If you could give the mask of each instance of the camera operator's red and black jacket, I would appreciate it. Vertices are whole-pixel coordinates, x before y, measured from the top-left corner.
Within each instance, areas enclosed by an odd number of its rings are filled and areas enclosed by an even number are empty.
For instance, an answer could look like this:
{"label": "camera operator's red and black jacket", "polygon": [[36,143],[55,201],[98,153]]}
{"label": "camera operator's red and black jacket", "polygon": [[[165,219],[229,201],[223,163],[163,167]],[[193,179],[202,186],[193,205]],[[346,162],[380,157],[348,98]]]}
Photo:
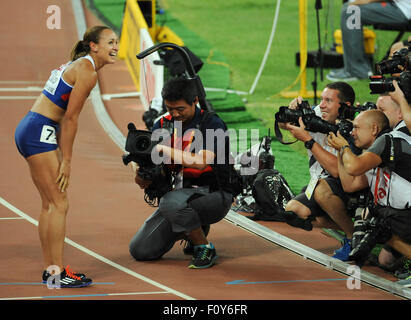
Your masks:
{"label": "camera operator's red and black jacket", "polygon": [[[203,149],[206,149],[206,129],[212,129],[216,130],[218,129],[227,130],[225,123],[215,114],[196,108],[195,115],[188,125],[184,126],[183,130],[183,134],[174,132],[174,121],[170,114],[163,117],[155,123],[152,130],[162,128],[171,131],[171,137],[168,144],[171,147],[180,149],[184,151],[192,152],[192,144],[195,138],[195,129],[199,130],[203,135]],[[193,168],[183,167],[177,164],[167,164],[167,168],[174,172],[179,172],[182,168],[183,172],[183,187],[189,187],[195,185],[200,186],[209,185],[211,191],[220,189],[220,182],[224,189],[228,191],[226,185],[227,177],[220,175],[228,172],[226,165],[229,166],[229,140],[226,136],[225,147],[225,164],[218,164],[208,165],[202,170]],[[212,151],[217,155],[216,144],[214,142]]]}

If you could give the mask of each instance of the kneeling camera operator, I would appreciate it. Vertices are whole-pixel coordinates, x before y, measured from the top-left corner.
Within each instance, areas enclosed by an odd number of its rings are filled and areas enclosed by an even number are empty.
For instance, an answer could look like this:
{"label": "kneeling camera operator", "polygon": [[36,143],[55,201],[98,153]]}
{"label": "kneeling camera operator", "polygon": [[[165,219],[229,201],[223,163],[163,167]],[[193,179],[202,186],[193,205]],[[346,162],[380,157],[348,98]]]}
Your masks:
{"label": "kneeling camera operator", "polygon": [[[213,112],[197,107],[199,101],[196,84],[193,80],[185,77],[176,77],[168,79],[162,90],[162,98],[169,113],[154,123],[152,139],[163,136],[161,143],[154,143],[146,138],[150,135],[130,128],[126,150],[130,152],[126,157],[127,161],[140,161],[136,177],[136,183],[145,190],[148,197],[153,196],[159,199],[158,208],[145,222],[130,241],[130,253],[137,260],[157,260],[169,251],[177,240],[188,240],[183,253],[193,255],[189,268],[199,269],[211,267],[218,257],[214,245],[206,239],[211,225],[223,219],[231,207],[234,196],[241,192],[240,178],[237,174],[230,159],[229,138],[224,122]],[[141,161],[140,148],[144,150],[145,162]],[[153,162],[162,163],[154,166]]]}

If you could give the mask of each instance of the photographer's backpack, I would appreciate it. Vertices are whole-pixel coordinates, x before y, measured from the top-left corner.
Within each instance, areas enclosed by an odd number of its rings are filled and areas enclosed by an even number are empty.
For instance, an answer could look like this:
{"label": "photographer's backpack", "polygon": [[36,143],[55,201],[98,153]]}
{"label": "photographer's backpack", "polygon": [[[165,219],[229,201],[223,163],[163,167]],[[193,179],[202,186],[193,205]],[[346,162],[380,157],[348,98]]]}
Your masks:
{"label": "photographer's backpack", "polygon": [[292,199],[294,195],[285,179],[277,169],[263,169],[258,171],[252,187],[252,193],[255,200],[255,205],[254,216],[249,216],[250,219],[255,220],[278,221],[285,222],[283,214],[285,207],[288,201]]}

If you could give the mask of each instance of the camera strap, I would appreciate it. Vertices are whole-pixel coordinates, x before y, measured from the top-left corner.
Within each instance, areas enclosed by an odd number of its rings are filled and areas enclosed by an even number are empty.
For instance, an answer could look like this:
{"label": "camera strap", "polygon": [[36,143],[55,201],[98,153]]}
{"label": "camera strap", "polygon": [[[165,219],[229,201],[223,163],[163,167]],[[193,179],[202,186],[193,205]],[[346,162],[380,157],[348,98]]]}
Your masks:
{"label": "camera strap", "polygon": [[[389,202],[390,192],[391,186],[392,174],[395,169],[396,165],[396,155],[398,155],[401,150],[401,141],[398,139],[394,139],[393,134],[386,134],[385,137],[386,141],[386,145],[389,146],[388,150],[389,152],[387,161],[385,166],[389,171],[388,180],[384,189],[386,190],[386,205],[390,207],[390,200]],[[383,183],[382,179],[387,179],[387,175],[384,173],[384,169],[382,167],[378,167],[374,169],[373,180],[375,176],[374,197],[374,204],[378,204],[379,194],[383,190],[380,190],[380,182]]]}
{"label": "camera strap", "polygon": [[275,135],[278,141],[283,144],[287,145],[292,144],[298,141],[298,139],[295,139],[297,140],[291,142],[287,142],[283,140],[283,136],[279,127],[278,122],[279,121],[275,120],[274,127]]}

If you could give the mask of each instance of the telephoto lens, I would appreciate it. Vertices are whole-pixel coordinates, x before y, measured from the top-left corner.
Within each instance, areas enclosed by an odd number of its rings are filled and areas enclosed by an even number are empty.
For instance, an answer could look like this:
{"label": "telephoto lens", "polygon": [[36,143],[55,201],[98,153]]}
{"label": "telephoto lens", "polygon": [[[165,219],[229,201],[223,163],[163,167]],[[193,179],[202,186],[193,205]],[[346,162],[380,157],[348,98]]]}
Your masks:
{"label": "telephoto lens", "polygon": [[377,243],[385,243],[391,237],[391,233],[389,229],[382,220],[375,216],[370,219],[365,221],[366,229],[365,234],[358,245],[352,249],[349,255],[350,259],[355,261],[357,266],[361,267],[363,266],[369,255]]}
{"label": "telephoto lens", "polygon": [[359,244],[365,235],[366,227],[365,221],[363,220],[362,215],[364,208],[362,207],[358,207],[355,212],[354,221],[354,228],[352,242],[352,248],[356,248]]}

